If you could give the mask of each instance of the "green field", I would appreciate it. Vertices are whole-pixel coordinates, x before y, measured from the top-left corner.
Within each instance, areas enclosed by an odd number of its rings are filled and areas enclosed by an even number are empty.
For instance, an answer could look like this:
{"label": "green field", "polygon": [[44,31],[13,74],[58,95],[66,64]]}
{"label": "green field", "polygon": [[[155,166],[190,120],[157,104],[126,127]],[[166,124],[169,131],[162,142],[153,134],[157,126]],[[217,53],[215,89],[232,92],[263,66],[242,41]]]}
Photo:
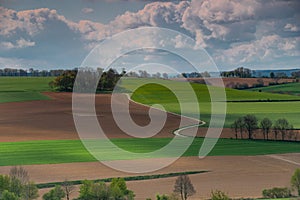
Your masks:
{"label": "green field", "polygon": [[[191,92],[188,88],[187,83],[163,80],[155,80],[156,84],[150,83],[139,88],[132,94],[131,98],[136,101],[147,105],[160,104],[168,111],[193,117],[198,118],[206,122],[210,122],[211,112],[211,101],[208,88],[217,93],[221,91],[219,87],[208,86],[201,84],[191,84],[191,85],[197,96],[197,100],[199,103],[191,100],[192,98]],[[244,91],[225,88],[228,103],[227,104],[225,127],[230,127],[233,121],[239,117],[248,114],[254,114],[260,120],[267,116],[274,121],[280,118],[286,118],[296,128],[300,128],[300,121],[298,117],[300,114],[300,101],[293,101],[296,100],[300,100],[300,96],[296,96],[280,94],[275,94],[262,92]],[[142,84],[150,80],[136,79],[123,79],[121,85],[128,90],[133,90],[135,84]],[[168,86],[176,88],[176,93],[183,97],[180,102],[185,105],[188,105],[184,111],[186,113],[181,113],[179,104],[173,92],[167,88]],[[197,111],[195,111],[195,106],[199,106],[200,114],[200,118]],[[214,102],[223,101],[217,98]],[[158,85],[163,83],[166,87]]]}
{"label": "green field", "polygon": [[275,85],[271,86],[263,87],[248,89],[250,91],[258,91],[274,93],[287,94],[300,96],[300,83],[288,83],[286,84]]}
{"label": "green field", "polygon": [[[97,161],[94,157],[90,155],[79,140],[52,140],[48,141],[37,141],[15,142],[6,142],[0,143],[0,166],[17,165],[44,164],[61,163],[82,162]],[[219,139],[217,144],[209,155],[212,156],[235,155],[260,155],[281,153],[300,152],[300,144],[295,142],[265,141],[237,140],[231,139]],[[112,142],[128,151],[139,153],[151,152],[167,144],[172,139],[168,138],[151,138],[141,139],[135,138],[133,139],[112,139]],[[132,157],[124,157],[117,153],[114,149],[111,148],[101,152],[103,156],[100,160],[140,159],[138,158],[145,158],[143,154]],[[184,156],[197,156],[201,145],[203,141],[203,138],[196,138],[190,147],[184,154]],[[170,157],[170,155],[161,155],[158,157]],[[100,140],[99,145],[103,145]]]}
{"label": "green field", "polygon": [[51,90],[51,89],[48,84],[49,82],[53,80],[53,77],[0,77],[0,103],[9,102],[18,102],[22,101],[39,100],[43,100],[50,99],[39,92],[49,91]]}

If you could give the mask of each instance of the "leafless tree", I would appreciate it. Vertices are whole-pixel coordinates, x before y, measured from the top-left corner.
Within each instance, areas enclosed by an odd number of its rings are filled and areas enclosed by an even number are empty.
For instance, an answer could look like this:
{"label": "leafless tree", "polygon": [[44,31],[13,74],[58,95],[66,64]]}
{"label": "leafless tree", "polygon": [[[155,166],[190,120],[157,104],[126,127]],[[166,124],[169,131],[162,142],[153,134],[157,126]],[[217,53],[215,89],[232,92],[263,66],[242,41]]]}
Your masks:
{"label": "leafless tree", "polygon": [[182,200],[186,200],[188,197],[194,195],[196,192],[188,176],[186,175],[180,175],[176,180],[174,187],[174,193],[179,194]]}
{"label": "leafless tree", "polygon": [[15,167],[11,168],[9,175],[11,178],[12,179],[16,179],[20,181],[22,185],[23,185],[29,182],[29,175],[27,171],[22,167],[20,166],[21,167],[13,166]]}
{"label": "leafless tree", "polygon": [[72,184],[73,183],[67,180],[66,180],[62,183],[62,187],[66,195],[67,200],[70,200],[70,194],[75,190],[75,186]]}

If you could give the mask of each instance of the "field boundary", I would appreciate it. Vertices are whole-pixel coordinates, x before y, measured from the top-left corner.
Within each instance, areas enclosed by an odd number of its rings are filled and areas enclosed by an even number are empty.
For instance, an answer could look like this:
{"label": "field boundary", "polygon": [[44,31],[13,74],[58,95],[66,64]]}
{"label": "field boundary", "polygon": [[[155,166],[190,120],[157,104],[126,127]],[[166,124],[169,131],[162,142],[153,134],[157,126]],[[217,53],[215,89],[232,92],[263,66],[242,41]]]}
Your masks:
{"label": "field boundary", "polygon": [[[182,175],[188,175],[206,173],[211,171],[201,170],[203,171],[191,171],[177,172],[162,174],[144,175],[135,176],[121,177],[126,181],[131,181],[150,180],[157,179],[174,177]],[[50,183],[43,183],[37,184],[38,189],[51,188],[56,186],[57,185],[61,185],[65,182],[52,182]],[[92,180],[92,181],[99,182],[111,182],[114,177],[112,178],[108,178]],[[74,185],[78,185],[82,184],[84,180],[75,180],[73,181],[67,181],[70,183]]]}

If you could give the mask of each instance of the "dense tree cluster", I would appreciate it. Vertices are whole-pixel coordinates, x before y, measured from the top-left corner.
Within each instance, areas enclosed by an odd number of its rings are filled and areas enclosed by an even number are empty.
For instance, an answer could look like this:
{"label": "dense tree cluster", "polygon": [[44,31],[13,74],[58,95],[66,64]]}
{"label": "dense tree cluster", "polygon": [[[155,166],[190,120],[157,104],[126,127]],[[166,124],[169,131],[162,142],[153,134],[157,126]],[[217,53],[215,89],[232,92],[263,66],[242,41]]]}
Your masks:
{"label": "dense tree cluster", "polygon": [[[77,84],[78,88],[91,89],[96,89],[96,91],[108,91],[113,90],[113,89],[117,83],[124,72],[123,71],[120,75],[116,70],[112,69],[107,70],[109,71],[103,72],[103,69],[99,68],[96,70],[90,69],[86,69],[80,73],[84,74],[78,78]],[[78,70],[74,69],[76,70],[67,70],[63,72],[63,74],[57,77],[52,81],[49,84],[54,90],[59,91],[69,92],[73,91],[73,89]],[[97,83],[100,73],[101,77],[97,85],[97,89],[93,87],[94,83]]]}
{"label": "dense tree cluster", "polygon": [[259,122],[255,115],[251,115],[249,114],[245,116],[237,118],[232,124],[231,127],[234,130],[236,139],[239,137],[242,139],[244,138],[243,134],[247,133],[248,139],[254,139],[254,134],[257,129],[261,129],[261,132],[264,140],[269,140],[270,138],[270,133],[273,132],[274,138],[276,140],[278,140],[278,136],[281,135],[281,139],[282,141],[287,140],[291,141],[292,140],[297,140],[297,135],[294,131],[293,125],[290,124],[285,118],[281,118],[277,120],[276,120],[274,124],[273,123],[269,118],[264,118]]}
{"label": "dense tree cluster", "polygon": [[127,200],[133,200],[135,195],[134,195],[133,191],[129,190],[127,188],[125,180],[122,178],[114,178],[110,184],[110,185],[105,184],[104,182],[100,182],[96,183],[92,181],[84,181],[82,185],[80,187],[79,196],[76,200],[91,200],[106,199]]}
{"label": "dense tree cluster", "polygon": [[231,71],[225,71],[220,73],[222,74],[219,74],[223,77],[231,77],[246,78],[251,78],[252,76],[251,70],[247,68],[241,67],[240,67],[236,69]]}

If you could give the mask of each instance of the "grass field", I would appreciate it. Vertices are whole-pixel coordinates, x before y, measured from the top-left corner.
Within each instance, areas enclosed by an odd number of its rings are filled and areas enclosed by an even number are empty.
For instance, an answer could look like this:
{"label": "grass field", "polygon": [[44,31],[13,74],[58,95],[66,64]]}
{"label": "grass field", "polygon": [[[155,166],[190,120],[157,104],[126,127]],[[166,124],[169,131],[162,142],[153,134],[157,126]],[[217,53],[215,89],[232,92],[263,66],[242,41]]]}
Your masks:
{"label": "grass field", "polygon": [[47,91],[50,91],[51,89],[48,84],[52,79],[53,81],[53,77],[0,77],[0,103],[9,102],[17,102],[24,101],[37,100],[41,100],[50,99],[39,92]]}
{"label": "grass field", "polygon": [[[90,155],[79,140],[50,140],[46,141],[9,142],[0,143],[0,166],[19,165],[42,164],[60,163],[83,162],[96,161],[94,157]],[[258,155],[284,153],[296,152],[300,152],[300,144],[295,142],[265,141],[238,140],[228,139],[219,139],[218,143],[209,155],[212,156],[235,155]],[[170,142],[171,138],[151,138],[141,139],[136,138],[132,139],[112,139],[112,142],[128,151],[139,153],[144,153],[153,151],[165,145]],[[103,160],[111,160],[134,159],[145,158],[143,154],[133,157],[123,157],[111,148],[104,150],[107,152],[102,152],[103,157],[100,158]],[[190,147],[184,154],[184,156],[197,156],[199,152],[199,149],[203,141],[203,138],[196,138]],[[158,157],[170,157],[170,155],[162,155]],[[98,144],[102,145],[101,142]]]}
{"label": "grass field", "polygon": [[[296,128],[300,128],[300,121],[297,116],[300,116],[300,101],[292,101],[295,100],[300,100],[300,96],[267,93],[263,92],[245,91],[230,89],[226,88],[227,111],[226,114],[225,127],[229,127],[235,119],[246,114],[254,114],[260,120],[267,116],[274,121],[280,118],[285,118]],[[218,93],[221,89],[217,87],[202,85],[204,84],[191,84],[196,93],[199,104],[197,102],[191,101],[192,97],[191,93],[187,85],[188,83],[163,80],[156,80],[158,84],[149,84],[143,86],[139,88],[132,94],[131,98],[136,101],[147,105],[162,104],[165,108],[168,111],[180,114],[181,113],[179,104],[174,93],[167,88],[168,87],[176,88],[176,93],[183,97],[180,102],[187,105],[184,115],[199,118],[198,114],[195,110],[195,106],[199,106],[200,113],[200,119],[209,122],[211,115],[211,99],[208,90],[208,86],[214,92]],[[122,82],[122,86],[129,90],[132,90],[135,84],[141,84],[146,81],[142,79],[124,79]],[[216,102],[223,100],[217,98]],[[160,85],[159,84],[164,84],[166,87]]]}
{"label": "grass field", "polygon": [[274,93],[286,94],[295,95],[299,96],[300,94],[300,83],[289,83],[287,84],[275,85],[271,86],[263,87],[248,89],[250,91],[258,91]]}

